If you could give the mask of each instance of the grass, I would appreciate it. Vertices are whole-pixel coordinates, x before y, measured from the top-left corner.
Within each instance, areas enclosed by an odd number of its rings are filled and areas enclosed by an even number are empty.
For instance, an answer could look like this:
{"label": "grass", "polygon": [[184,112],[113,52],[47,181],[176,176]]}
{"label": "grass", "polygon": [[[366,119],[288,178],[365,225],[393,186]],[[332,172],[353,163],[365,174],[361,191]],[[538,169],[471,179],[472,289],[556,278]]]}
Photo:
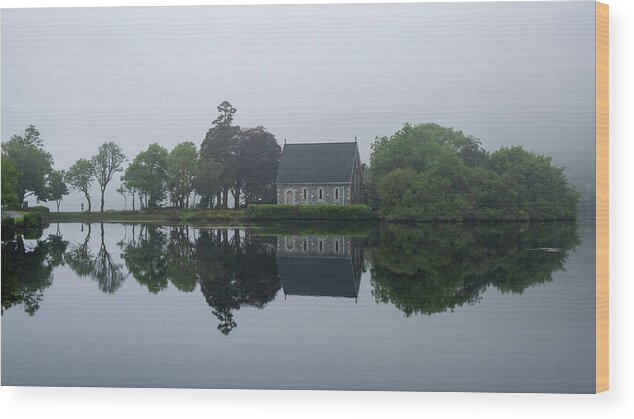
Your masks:
{"label": "grass", "polygon": [[246,224],[257,222],[290,221],[363,221],[378,220],[378,216],[365,205],[344,206],[324,205],[314,206],[252,205],[245,209],[234,210],[230,209],[200,210],[189,210],[161,209],[142,211],[118,211],[92,212],[51,212],[48,217],[50,222],[143,222],[154,223],[199,225],[223,223]]}

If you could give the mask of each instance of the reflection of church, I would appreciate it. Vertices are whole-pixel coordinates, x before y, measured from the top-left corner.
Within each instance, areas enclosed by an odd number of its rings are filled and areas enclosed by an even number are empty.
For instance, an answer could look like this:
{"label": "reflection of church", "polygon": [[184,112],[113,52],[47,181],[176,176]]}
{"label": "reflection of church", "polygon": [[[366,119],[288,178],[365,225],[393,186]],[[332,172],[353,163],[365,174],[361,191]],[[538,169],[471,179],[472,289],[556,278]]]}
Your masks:
{"label": "reflection of church", "polygon": [[363,263],[363,245],[355,239],[348,237],[290,236],[277,236],[277,264],[284,295],[319,296],[357,298]]}

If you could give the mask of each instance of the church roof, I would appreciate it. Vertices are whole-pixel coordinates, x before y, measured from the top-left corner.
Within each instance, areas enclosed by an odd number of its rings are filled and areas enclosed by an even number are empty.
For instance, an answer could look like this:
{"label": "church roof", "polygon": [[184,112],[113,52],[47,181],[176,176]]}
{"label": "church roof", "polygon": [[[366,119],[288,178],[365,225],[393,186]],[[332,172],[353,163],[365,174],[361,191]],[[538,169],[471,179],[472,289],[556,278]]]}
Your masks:
{"label": "church roof", "polygon": [[356,142],[340,142],[336,143],[285,144],[284,146],[276,180],[277,184],[290,183],[342,182],[351,182],[355,159],[358,154]]}

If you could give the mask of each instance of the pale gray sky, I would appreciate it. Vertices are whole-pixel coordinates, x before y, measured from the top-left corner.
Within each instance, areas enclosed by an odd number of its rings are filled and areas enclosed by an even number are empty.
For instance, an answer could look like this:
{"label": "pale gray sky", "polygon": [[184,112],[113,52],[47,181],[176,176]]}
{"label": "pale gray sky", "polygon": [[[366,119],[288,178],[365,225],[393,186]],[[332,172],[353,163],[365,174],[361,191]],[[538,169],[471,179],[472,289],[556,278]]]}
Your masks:
{"label": "pale gray sky", "polygon": [[[592,182],[594,171],[594,2],[529,2],[525,3],[450,3],[355,5],[22,9],[2,10],[2,103],[1,134],[3,141],[33,123],[40,131],[60,170],[69,167],[76,159],[92,155],[102,141],[115,140],[131,158],[153,141],[170,148],[185,139],[200,143],[215,116],[217,103],[228,99],[238,110],[236,122],[242,126],[263,125],[283,142],[359,140],[362,159],[367,162],[373,137],[392,134],[405,122],[437,122],[479,137],[487,149],[519,144],[529,149],[553,155],[557,163],[568,167],[571,178]],[[121,208],[124,200],[114,192],[117,185],[113,183],[107,207]],[[80,197],[72,197],[61,208],[77,209]]]}

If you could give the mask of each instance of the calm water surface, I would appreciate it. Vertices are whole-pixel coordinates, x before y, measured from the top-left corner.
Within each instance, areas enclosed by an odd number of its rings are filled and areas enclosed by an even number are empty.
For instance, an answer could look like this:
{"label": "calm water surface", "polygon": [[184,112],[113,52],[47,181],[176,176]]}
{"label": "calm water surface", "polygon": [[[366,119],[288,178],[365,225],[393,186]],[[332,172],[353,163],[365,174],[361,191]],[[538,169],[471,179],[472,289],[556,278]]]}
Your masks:
{"label": "calm water surface", "polygon": [[575,223],[399,226],[288,226],[275,228],[231,229],[182,228],[152,225],[94,224],[63,224],[47,228],[41,236],[2,241],[2,385],[311,389],[557,392],[594,392],[595,276],[594,223]]}

